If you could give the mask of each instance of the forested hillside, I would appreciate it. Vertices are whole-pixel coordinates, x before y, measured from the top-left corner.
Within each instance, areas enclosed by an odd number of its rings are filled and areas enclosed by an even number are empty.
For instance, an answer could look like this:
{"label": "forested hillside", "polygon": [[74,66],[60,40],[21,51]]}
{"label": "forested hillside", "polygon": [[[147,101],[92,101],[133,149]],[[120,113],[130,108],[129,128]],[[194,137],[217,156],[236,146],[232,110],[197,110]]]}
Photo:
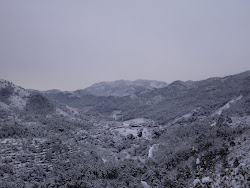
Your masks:
{"label": "forested hillside", "polygon": [[249,187],[250,149],[249,138],[250,134],[250,70],[243,73],[222,78],[214,78],[196,82],[190,81],[186,82],[176,81],[164,87],[157,87],[140,90],[128,95],[103,96],[82,92],[62,92],[58,90],[50,92],[42,92],[25,89],[5,80],[0,80],[0,187],[123,187],[134,187],[138,188],[159,187]]}

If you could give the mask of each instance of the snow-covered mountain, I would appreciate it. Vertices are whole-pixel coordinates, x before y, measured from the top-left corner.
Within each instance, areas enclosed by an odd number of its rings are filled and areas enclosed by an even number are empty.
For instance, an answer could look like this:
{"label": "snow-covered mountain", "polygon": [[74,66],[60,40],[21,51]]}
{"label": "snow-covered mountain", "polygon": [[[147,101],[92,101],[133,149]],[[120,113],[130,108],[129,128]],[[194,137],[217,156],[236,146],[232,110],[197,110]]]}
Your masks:
{"label": "snow-covered mountain", "polygon": [[43,93],[48,94],[56,94],[62,91],[59,90],[57,89],[53,89],[49,90],[43,91]]}
{"label": "snow-covered mountain", "polygon": [[[196,82],[190,81],[186,82],[176,81],[165,87],[156,88],[155,84],[144,85],[140,82],[138,87],[148,88],[142,91],[138,91],[130,95],[108,96],[99,96],[88,93],[83,94],[74,92],[49,92],[49,94],[38,92],[31,92],[4,80],[0,80],[0,177],[1,187],[145,187],[249,187],[249,177],[250,164],[249,157],[250,145],[249,141],[250,129],[250,71],[239,74],[220,78],[212,78]],[[119,82],[125,87],[130,86],[131,82],[118,81],[113,94],[119,90]]]}
{"label": "snow-covered mountain", "polygon": [[239,74],[220,78],[212,78],[205,80],[195,82],[189,81],[188,82],[178,81],[173,82],[167,86],[162,88],[157,88],[135,93],[130,96],[123,96],[119,97],[109,96],[110,97],[102,96],[98,96],[90,94],[81,95],[77,95],[73,93],[63,92],[53,95],[48,95],[53,99],[72,107],[81,109],[86,112],[93,113],[99,113],[103,115],[109,115],[114,111],[122,111],[124,120],[125,120],[141,117],[148,117],[162,123],[167,123],[174,120],[177,117],[188,113],[196,108],[200,109],[198,114],[206,113],[211,115],[217,110],[230,101],[242,95],[242,99],[232,104],[232,108],[228,111],[236,113],[246,113],[247,109],[247,105],[241,106],[237,111],[235,106],[245,104],[249,98],[249,81],[250,71]]}
{"label": "snow-covered mountain", "polygon": [[20,87],[15,85],[12,83],[2,79],[0,79],[0,105],[3,106],[8,106],[8,108],[12,108],[21,110],[25,108],[27,104],[29,98],[31,94],[30,92]]}
{"label": "snow-covered mountain", "polygon": [[25,116],[30,115],[38,116],[39,115],[63,115],[68,117],[72,117],[78,113],[76,110],[63,104],[60,104],[37,92],[27,90],[8,81],[0,79],[0,107],[2,119],[7,117],[12,119],[15,118],[20,120],[21,116],[24,118]]}
{"label": "snow-covered mountain", "polygon": [[133,81],[123,80],[117,80],[119,81],[109,82],[102,82],[94,84],[91,86],[87,88],[82,90],[78,90],[74,92],[77,96],[81,96],[86,94],[90,94],[98,96],[116,96],[120,97],[125,96],[129,96],[134,94],[138,92],[141,92],[146,90],[150,90],[156,88],[162,88],[167,86],[167,83],[158,81],[150,80],[137,80]]}
{"label": "snow-covered mountain", "polygon": [[62,92],[61,90],[55,89],[54,89],[43,91],[31,89],[29,89],[27,90],[33,93],[37,93],[48,94],[56,94]]}

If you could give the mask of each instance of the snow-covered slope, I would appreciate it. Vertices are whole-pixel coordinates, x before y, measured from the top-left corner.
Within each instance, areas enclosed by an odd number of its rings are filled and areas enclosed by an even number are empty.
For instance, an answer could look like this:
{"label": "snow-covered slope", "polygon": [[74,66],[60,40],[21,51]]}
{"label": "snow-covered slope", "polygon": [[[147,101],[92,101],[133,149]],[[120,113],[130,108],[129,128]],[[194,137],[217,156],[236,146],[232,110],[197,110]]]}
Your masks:
{"label": "snow-covered slope", "polygon": [[243,96],[241,95],[236,98],[231,100],[223,106],[217,110],[212,114],[212,116],[219,115],[221,115],[224,110],[229,109],[231,104],[235,103],[240,100],[241,100]]}
{"label": "snow-covered slope", "polygon": [[75,93],[78,97],[79,96],[86,94],[90,94],[98,96],[120,96],[118,97],[124,96],[128,96],[133,94],[137,92],[141,92],[149,89],[158,88],[162,88],[167,86],[167,83],[158,81],[150,80],[137,80],[133,81],[123,80],[117,80],[119,81],[109,82],[102,82],[94,84],[91,86],[85,89],[76,91]]}
{"label": "snow-covered slope", "polygon": [[3,116],[8,117],[15,116],[15,114],[19,114],[21,112],[24,114],[51,115],[56,115],[68,117],[70,118],[74,117],[78,115],[78,111],[74,108],[61,104],[55,102],[39,93],[40,92],[35,92],[29,91],[8,81],[1,79],[0,80],[0,110],[2,110]]}
{"label": "snow-covered slope", "polygon": [[28,91],[12,83],[2,79],[0,79],[0,88],[1,94],[0,98],[3,102],[7,103],[10,107],[20,109],[18,110],[22,110],[26,105],[29,97],[31,93]]}
{"label": "snow-covered slope", "polygon": [[[39,92],[31,93],[6,81],[1,80],[0,85],[0,181],[2,187],[63,187],[171,187],[249,187],[249,134],[250,116],[249,105],[250,101],[249,82],[249,72],[242,75],[220,78],[214,78],[199,82],[185,82],[177,81],[164,88],[154,89],[124,97],[85,95],[81,96],[73,92],[61,92],[51,99]],[[63,100],[56,102],[60,95],[66,96],[72,107],[60,104]],[[130,82],[122,83],[130,87]],[[93,110],[84,111],[85,107]],[[214,127],[209,126],[215,121]],[[143,88],[148,87],[140,83]]]}

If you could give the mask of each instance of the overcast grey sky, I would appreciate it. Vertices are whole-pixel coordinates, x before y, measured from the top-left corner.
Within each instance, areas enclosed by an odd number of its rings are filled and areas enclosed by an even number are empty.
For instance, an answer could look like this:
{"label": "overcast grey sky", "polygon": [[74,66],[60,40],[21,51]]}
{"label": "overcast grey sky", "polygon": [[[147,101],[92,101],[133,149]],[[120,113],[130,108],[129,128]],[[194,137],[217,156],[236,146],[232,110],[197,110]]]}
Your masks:
{"label": "overcast grey sky", "polygon": [[172,0],[118,0],[52,0],[0,0],[0,77],[23,87],[43,90],[55,88],[63,90],[74,90],[86,87],[96,82],[123,79],[133,80],[138,79],[148,79],[164,81],[169,83],[175,80],[199,80],[217,76],[224,76],[250,70],[250,0],[209,0],[205,1],[195,0],[184,0],[180,1]]}

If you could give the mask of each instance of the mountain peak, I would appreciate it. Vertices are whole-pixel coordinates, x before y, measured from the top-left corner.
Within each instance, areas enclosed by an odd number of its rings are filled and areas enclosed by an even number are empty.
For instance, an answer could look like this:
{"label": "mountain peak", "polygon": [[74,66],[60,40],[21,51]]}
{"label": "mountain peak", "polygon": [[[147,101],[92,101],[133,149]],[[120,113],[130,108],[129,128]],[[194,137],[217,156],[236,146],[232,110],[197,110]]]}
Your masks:
{"label": "mountain peak", "polygon": [[79,90],[75,91],[76,96],[90,94],[98,96],[120,96],[118,97],[125,96],[129,96],[137,92],[140,92],[156,88],[162,88],[167,86],[167,83],[165,82],[156,81],[152,80],[147,80],[139,79],[134,81],[124,80],[118,80],[110,82],[102,82],[96,83],[89,87],[82,90]]}

